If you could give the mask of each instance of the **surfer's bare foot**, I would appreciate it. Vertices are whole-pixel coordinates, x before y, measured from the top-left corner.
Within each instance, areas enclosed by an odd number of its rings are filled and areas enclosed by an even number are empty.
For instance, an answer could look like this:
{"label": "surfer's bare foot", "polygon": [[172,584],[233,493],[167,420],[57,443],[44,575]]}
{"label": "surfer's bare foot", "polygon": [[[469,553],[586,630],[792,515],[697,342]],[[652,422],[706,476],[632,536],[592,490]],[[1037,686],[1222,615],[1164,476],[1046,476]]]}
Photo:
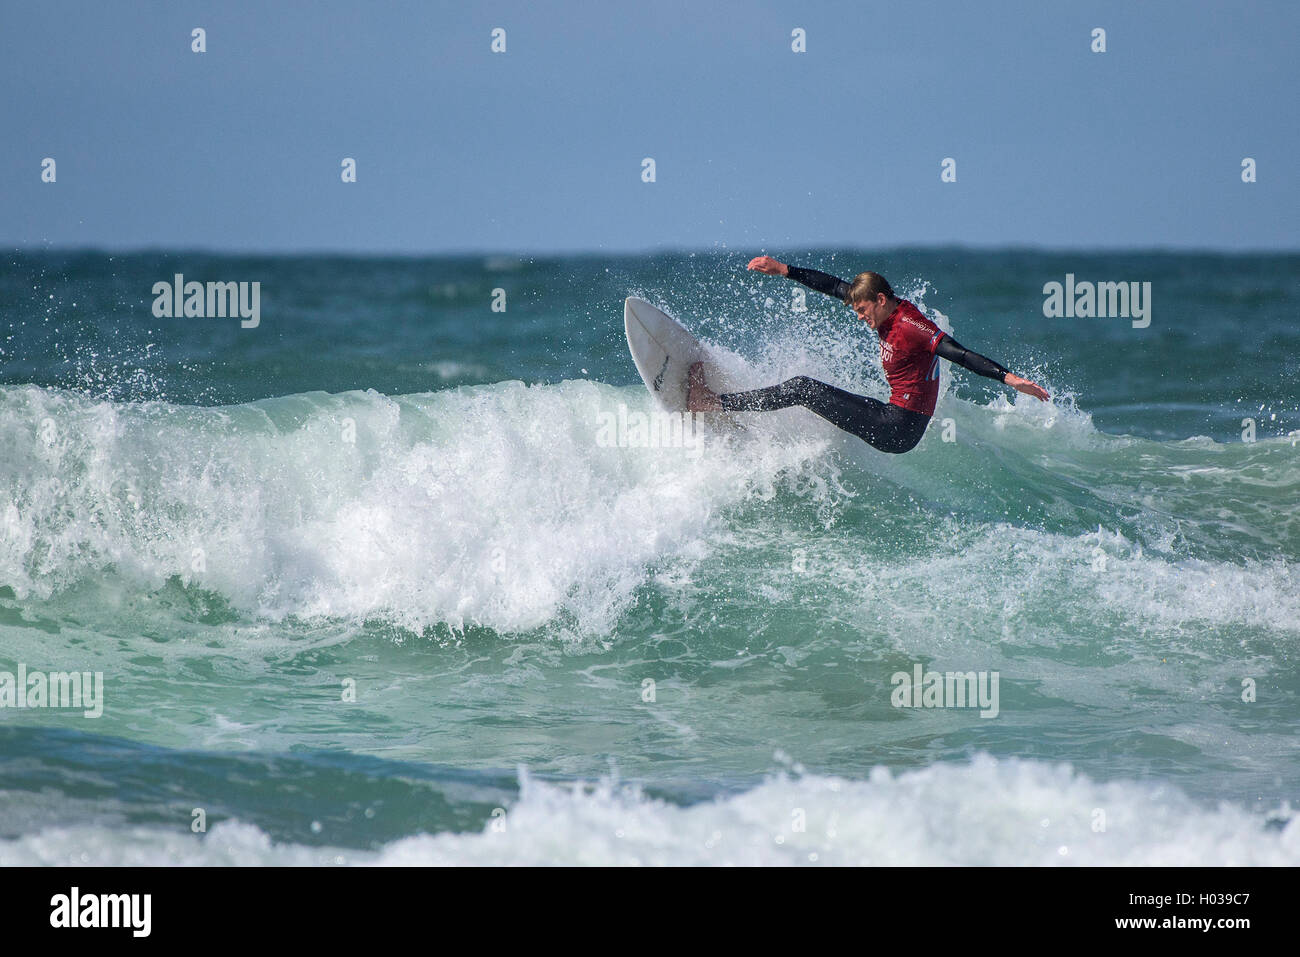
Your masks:
{"label": "surfer's bare foot", "polygon": [[689,412],[709,412],[721,410],[721,404],[717,395],[709,389],[705,382],[702,362],[696,362],[688,369],[688,383],[687,406]]}

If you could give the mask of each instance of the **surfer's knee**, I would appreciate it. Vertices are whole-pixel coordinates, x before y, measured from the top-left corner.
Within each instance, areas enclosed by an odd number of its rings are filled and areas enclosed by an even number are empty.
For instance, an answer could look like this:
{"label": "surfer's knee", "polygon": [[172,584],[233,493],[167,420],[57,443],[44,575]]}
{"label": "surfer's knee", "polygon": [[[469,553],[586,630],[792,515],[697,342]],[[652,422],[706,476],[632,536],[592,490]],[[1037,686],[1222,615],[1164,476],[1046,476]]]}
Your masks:
{"label": "surfer's knee", "polygon": [[901,454],[911,451],[919,444],[924,434],[923,430],[915,434],[897,435],[891,435],[878,443],[871,443],[881,451],[891,454]]}

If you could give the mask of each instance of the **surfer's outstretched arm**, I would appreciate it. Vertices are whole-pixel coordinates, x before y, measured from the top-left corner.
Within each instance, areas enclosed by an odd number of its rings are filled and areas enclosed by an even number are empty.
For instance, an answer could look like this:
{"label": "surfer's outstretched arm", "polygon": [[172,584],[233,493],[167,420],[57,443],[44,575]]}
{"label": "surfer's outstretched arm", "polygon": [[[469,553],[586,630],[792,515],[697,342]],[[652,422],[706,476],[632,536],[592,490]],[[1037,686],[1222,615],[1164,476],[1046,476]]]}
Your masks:
{"label": "surfer's outstretched arm", "polygon": [[793,266],[780,262],[769,256],[759,256],[750,261],[747,268],[767,274],[786,276],[814,290],[835,298],[846,303],[851,284],[837,277],[817,270]]}
{"label": "surfer's outstretched arm", "polygon": [[935,348],[935,354],[982,376],[992,378],[1004,383],[1022,392],[1044,400],[1049,399],[1049,394],[1036,384],[1031,381],[1015,375],[995,361],[967,349],[948,335],[944,335]]}

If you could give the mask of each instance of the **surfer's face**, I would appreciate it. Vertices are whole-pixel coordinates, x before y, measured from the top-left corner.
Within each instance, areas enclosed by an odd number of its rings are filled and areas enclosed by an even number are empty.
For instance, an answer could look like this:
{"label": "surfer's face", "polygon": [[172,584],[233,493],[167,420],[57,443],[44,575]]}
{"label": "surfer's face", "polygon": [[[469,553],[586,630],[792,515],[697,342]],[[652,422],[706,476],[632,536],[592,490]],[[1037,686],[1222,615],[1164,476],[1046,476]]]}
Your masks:
{"label": "surfer's face", "polygon": [[874,300],[862,300],[853,303],[853,307],[859,318],[864,321],[874,330],[887,318],[890,312],[888,305],[888,298],[881,292]]}

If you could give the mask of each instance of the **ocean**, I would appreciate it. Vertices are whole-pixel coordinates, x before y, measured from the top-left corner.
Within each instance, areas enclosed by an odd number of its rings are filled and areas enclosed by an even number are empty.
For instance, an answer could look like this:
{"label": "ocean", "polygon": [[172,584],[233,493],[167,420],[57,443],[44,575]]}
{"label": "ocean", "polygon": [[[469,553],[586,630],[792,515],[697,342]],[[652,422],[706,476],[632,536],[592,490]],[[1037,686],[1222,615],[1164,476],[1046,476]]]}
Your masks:
{"label": "ocean", "polygon": [[[191,252],[9,252],[0,280],[0,864],[1300,864],[1300,448],[1300,255],[939,249],[722,250],[638,255],[395,257],[221,255]],[[801,409],[745,416],[736,428],[705,424],[689,443],[649,444],[643,431],[601,425],[649,421],[653,403],[626,351],[621,302],[631,294],[653,301],[705,339],[736,381],[760,387],[801,373],[884,399],[876,338],[839,303],[743,268],[760,252],[845,276],[873,268],[965,345],[1044,385],[1050,405],[950,367],[929,433],[910,454],[885,456]],[[155,285],[184,281],[261,283],[259,319],[155,316]],[[1147,315],[1045,315],[1045,284],[1137,283]],[[28,692],[56,672],[85,677],[80,707]]]}

